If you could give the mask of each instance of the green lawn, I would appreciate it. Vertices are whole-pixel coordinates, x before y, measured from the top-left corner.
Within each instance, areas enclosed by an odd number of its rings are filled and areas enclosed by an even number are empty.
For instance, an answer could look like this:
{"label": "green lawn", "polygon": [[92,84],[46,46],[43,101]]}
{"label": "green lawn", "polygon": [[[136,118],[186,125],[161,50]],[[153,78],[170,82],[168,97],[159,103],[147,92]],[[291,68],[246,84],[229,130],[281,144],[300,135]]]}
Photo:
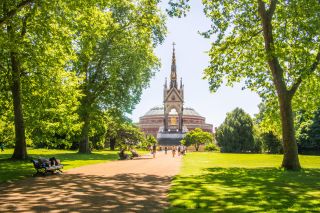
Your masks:
{"label": "green lawn", "polygon": [[166,212],[320,212],[320,156],[300,156],[300,161],[304,169],[298,172],[287,171],[279,169],[282,159],[282,155],[252,154],[232,154],[210,153],[188,153],[183,160],[183,165],[179,175],[173,180],[169,195],[171,206]]}
{"label": "green lawn", "polygon": [[[61,160],[61,162],[64,166],[64,171],[73,168],[85,165],[99,163],[118,159],[117,151],[98,151],[91,154],[79,154],[75,151],[63,150],[34,149],[28,149],[28,153],[30,157],[36,158],[41,157],[49,158],[53,156]],[[0,152],[0,183],[2,182],[20,179],[28,176],[32,176],[35,172],[33,165],[30,160],[24,161],[14,161],[9,159],[13,153],[13,149],[8,149],[4,152]]]}

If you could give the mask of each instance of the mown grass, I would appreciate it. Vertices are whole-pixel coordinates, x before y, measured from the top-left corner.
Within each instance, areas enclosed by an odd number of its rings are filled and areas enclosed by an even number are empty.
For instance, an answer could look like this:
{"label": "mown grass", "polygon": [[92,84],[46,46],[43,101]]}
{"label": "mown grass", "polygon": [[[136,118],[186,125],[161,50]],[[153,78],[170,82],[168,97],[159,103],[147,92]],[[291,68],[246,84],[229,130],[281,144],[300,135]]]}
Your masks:
{"label": "mown grass", "polygon": [[[28,149],[28,153],[29,157],[36,158],[42,157],[46,158],[55,157],[61,160],[61,162],[64,166],[64,171],[69,169],[86,165],[99,163],[118,159],[117,151],[97,151],[90,154],[79,154],[75,151],[63,150],[34,149]],[[21,179],[25,177],[32,176],[35,172],[33,165],[30,160],[22,161],[15,161],[10,159],[13,153],[13,149],[8,149],[4,152],[0,152],[0,183],[3,182],[16,180]]]}
{"label": "mown grass", "polygon": [[320,212],[320,156],[300,156],[300,161],[304,169],[298,172],[286,171],[279,168],[282,160],[282,155],[250,154],[232,154],[210,153],[188,153],[183,160],[183,165],[180,173],[173,181],[169,196],[171,205],[167,212]]}

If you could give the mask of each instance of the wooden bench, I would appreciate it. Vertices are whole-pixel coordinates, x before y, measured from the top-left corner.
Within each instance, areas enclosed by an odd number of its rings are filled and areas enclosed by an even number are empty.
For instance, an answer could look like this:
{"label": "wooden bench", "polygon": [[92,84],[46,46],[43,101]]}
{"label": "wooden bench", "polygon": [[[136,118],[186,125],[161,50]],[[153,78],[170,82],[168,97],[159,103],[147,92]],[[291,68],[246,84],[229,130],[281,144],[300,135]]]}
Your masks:
{"label": "wooden bench", "polygon": [[53,158],[55,159],[46,159],[42,158],[44,159],[37,159],[39,160],[32,159],[31,162],[33,163],[34,167],[35,168],[37,172],[35,175],[42,174],[42,175],[46,175],[48,173],[54,174],[57,170],[58,171],[61,173],[62,173],[62,170],[63,166],[64,165],[60,164],[60,160]]}
{"label": "wooden bench", "polygon": [[123,151],[125,150],[122,150],[118,153],[120,161],[121,160],[127,160],[135,158],[140,157],[140,156],[136,151],[132,149],[131,151],[130,149],[130,151],[132,155],[127,154]]}

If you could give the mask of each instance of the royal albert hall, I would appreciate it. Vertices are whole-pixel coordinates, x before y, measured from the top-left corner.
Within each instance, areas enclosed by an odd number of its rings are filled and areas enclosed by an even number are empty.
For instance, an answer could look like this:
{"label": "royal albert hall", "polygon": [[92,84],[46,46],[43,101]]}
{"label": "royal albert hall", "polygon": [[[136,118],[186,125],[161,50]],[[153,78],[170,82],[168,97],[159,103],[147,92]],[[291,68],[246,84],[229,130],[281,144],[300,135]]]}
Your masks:
{"label": "royal albert hall", "polygon": [[199,128],[205,131],[212,133],[213,129],[213,125],[205,123],[205,117],[202,116],[191,107],[184,107],[184,86],[182,83],[182,77],[180,81],[180,86],[177,82],[176,63],[175,52],[175,48],[173,47],[172,61],[170,79],[169,85],[167,84],[167,80],[166,78],[163,90],[163,105],[154,107],[149,110],[146,114],[140,117],[138,125],[141,130],[147,135],[152,135],[159,139],[159,135],[161,132],[174,133],[172,134],[178,133],[183,134],[187,132],[196,128]]}

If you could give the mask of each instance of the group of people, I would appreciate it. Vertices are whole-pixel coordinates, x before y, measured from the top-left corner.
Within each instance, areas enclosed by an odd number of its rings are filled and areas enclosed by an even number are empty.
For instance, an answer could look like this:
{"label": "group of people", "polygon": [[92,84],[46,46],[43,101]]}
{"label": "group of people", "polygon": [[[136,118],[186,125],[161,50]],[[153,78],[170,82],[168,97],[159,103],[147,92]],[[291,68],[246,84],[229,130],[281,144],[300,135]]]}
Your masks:
{"label": "group of people", "polygon": [[[185,155],[187,150],[186,151],[186,146],[180,145],[178,146],[171,146],[172,154],[173,157],[175,157],[177,151],[178,156],[183,155]],[[168,148],[167,146],[164,147],[165,153],[166,154],[167,154]]]}
{"label": "group of people", "polygon": [[[167,154],[169,149],[170,150],[172,151],[172,156],[175,157],[177,152],[177,154],[178,156],[183,155],[185,155],[187,150],[186,146],[181,145],[177,146],[169,146],[171,147],[165,146],[164,149],[165,154]],[[155,145],[153,145],[151,149],[151,153],[153,154],[153,158],[155,158],[156,153],[157,149],[157,146]],[[162,147],[160,145],[160,151],[162,151]]]}

